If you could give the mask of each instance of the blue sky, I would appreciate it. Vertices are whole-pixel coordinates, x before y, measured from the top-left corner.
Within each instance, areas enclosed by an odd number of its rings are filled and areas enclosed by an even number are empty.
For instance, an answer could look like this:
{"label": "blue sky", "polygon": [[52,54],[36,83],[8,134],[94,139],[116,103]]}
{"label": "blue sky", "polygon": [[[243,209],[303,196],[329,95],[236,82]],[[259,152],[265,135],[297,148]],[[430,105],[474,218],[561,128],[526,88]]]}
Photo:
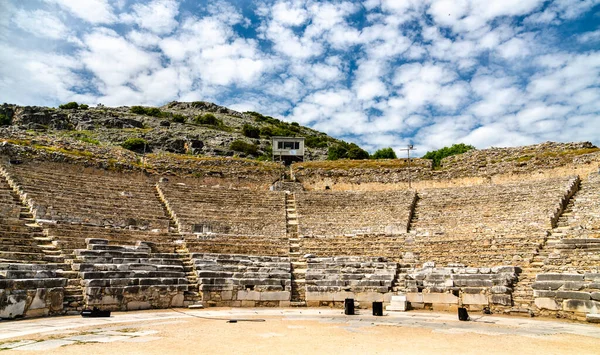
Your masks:
{"label": "blue sky", "polygon": [[400,148],[412,142],[420,155],[429,150],[460,142],[472,144],[479,148],[524,145],[547,141],[591,141],[600,145],[600,0],[443,0],[285,1],[63,0],[15,1],[0,1],[0,101],[25,105],[55,105],[70,101],[109,105],[161,105],[170,101],[209,101],[242,111],[251,110],[300,123],[356,143],[371,151],[388,146]]}

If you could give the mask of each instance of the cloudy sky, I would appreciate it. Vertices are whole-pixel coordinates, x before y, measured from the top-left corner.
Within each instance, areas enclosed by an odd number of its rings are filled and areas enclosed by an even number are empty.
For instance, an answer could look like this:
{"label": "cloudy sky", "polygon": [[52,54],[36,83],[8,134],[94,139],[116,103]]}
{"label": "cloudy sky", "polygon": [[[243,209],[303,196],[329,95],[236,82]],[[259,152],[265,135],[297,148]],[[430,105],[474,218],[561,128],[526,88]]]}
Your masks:
{"label": "cloudy sky", "polygon": [[418,154],[461,141],[481,148],[530,144],[545,141],[590,141],[600,145],[600,0],[375,0],[353,1],[275,0],[246,1],[104,0],[0,0],[0,102],[28,105],[55,105],[70,101],[109,105],[161,105],[170,101],[209,101],[242,111],[252,110],[302,124],[357,143],[371,151],[388,146],[399,148],[413,142]]}

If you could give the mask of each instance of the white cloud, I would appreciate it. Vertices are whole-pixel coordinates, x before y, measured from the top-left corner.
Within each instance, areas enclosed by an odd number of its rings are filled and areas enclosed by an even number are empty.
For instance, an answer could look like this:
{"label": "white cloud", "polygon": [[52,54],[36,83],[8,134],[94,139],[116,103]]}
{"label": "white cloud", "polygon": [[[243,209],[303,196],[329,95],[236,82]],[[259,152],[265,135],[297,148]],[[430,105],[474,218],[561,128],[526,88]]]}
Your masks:
{"label": "white cloud", "polygon": [[577,41],[583,43],[593,43],[600,42],[600,30],[594,30],[596,31],[591,31],[583,33],[577,36]]}
{"label": "white cloud", "polygon": [[83,40],[87,48],[79,54],[80,60],[105,86],[100,89],[105,92],[112,90],[114,86],[124,85],[141,73],[156,69],[160,67],[160,62],[157,55],[140,49],[113,31],[105,29],[99,29],[84,36]]}
{"label": "white cloud", "polygon": [[154,0],[146,4],[135,4],[132,8],[134,13],[124,14],[121,17],[122,21],[136,23],[140,28],[148,30],[157,34],[166,34],[171,33],[178,24],[175,18],[179,12],[179,4],[174,0]]}
{"label": "white cloud", "polygon": [[106,24],[116,22],[116,17],[113,11],[111,4],[106,0],[44,0],[45,2],[58,5],[67,10],[73,15],[93,24]]}
{"label": "white cloud", "polygon": [[14,18],[12,20],[18,27],[33,34],[38,37],[45,37],[53,39],[65,39],[69,32],[68,28],[65,25],[58,17],[49,12],[41,10],[28,11],[20,10],[14,14]]}
{"label": "white cloud", "polygon": [[[7,15],[0,18],[0,42],[5,50],[0,53],[0,93],[5,101],[47,105],[72,100],[110,104],[161,104],[170,100],[209,100],[243,110],[252,110],[305,124],[365,145],[370,151],[386,146],[399,148],[411,141],[419,147],[418,154],[458,142],[470,143],[480,147],[525,144],[546,140],[598,139],[600,111],[600,54],[593,45],[600,41],[598,30],[577,34],[562,33],[561,23],[577,29],[581,16],[594,7],[600,0],[569,1],[565,0],[368,0],[364,1],[262,0],[254,7],[237,7],[229,0],[196,3],[171,0],[88,0],[46,0],[42,3],[0,2],[0,10]],[[247,11],[255,11],[257,17],[246,18]]]}

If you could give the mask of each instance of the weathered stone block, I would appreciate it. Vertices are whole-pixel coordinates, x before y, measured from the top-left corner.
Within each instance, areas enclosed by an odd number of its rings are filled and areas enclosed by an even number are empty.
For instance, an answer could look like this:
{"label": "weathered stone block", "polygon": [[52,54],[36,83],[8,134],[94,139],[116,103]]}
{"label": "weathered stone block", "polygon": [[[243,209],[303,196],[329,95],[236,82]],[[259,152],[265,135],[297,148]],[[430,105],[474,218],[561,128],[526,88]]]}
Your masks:
{"label": "weathered stone block", "polygon": [[278,292],[265,292],[259,293],[260,295],[260,300],[263,301],[289,301],[291,298],[291,293],[288,291],[282,291]]}
{"label": "weathered stone block", "polygon": [[462,303],[466,305],[485,305],[489,304],[487,295],[481,294],[463,294],[462,297]]}
{"label": "weathered stone block", "polygon": [[562,308],[564,311],[568,311],[582,313],[592,313],[596,314],[600,313],[600,302],[589,300],[567,299],[569,300],[564,300],[562,304]]}
{"label": "weathered stone block", "polygon": [[535,290],[557,290],[563,286],[565,282],[561,281],[537,281],[539,282],[534,282],[531,287]]}
{"label": "weathered stone block", "polygon": [[568,281],[566,282],[565,282],[561,289],[566,290],[573,291],[577,291],[581,290],[585,287],[585,283],[584,282],[576,281]]}
{"label": "weathered stone block", "polygon": [[458,304],[459,297],[458,299],[458,297],[448,293],[422,293],[422,302],[424,303],[441,304]]}
{"label": "weathered stone block", "polygon": [[506,306],[508,306],[512,305],[512,297],[511,295],[501,294],[494,294],[492,295],[491,296],[491,303],[494,304],[498,304]]}
{"label": "weathered stone block", "polygon": [[535,298],[535,303],[536,307],[543,310],[543,309],[550,310],[558,310],[562,309],[562,305],[559,303],[553,298],[543,297],[538,297],[540,298]]}
{"label": "weathered stone block", "polygon": [[556,292],[554,291],[536,290],[534,290],[533,295],[534,293],[534,297],[549,298],[555,298],[556,296]]}
{"label": "weathered stone block", "polygon": [[329,292],[306,292],[305,296],[307,301],[333,301],[334,299],[334,294]]}
{"label": "weathered stone block", "polygon": [[151,308],[151,304],[149,302],[143,301],[131,301],[126,304],[127,310],[136,310],[149,309]]}
{"label": "weathered stone block", "polygon": [[584,275],[584,279],[587,281],[600,281],[600,273],[585,273]]}
{"label": "weathered stone block", "polygon": [[565,291],[559,291],[557,292],[556,293],[556,298],[561,299],[571,299],[586,300],[590,300],[591,298],[590,294],[585,292]]}
{"label": "weathered stone block", "polygon": [[260,292],[248,290],[249,291],[240,290],[238,291],[237,292],[237,297],[236,295],[237,300],[242,300],[242,301],[246,300],[259,301],[260,299]]}
{"label": "weathered stone block", "polygon": [[413,303],[423,303],[423,294],[421,293],[414,293],[410,292],[405,294],[408,302]]}
{"label": "weathered stone block", "polygon": [[1,289],[0,291],[4,291],[0,295],[0,318],[10,319],[24,315],[26,306],[28,300],[26,291],[19,290],[15,291],[7,292]]}
{"label": "weathered stone block", "polygon": [[536,280],[539,281],[583,281],[584,279],[584,275],[582,274],[566,274],[552,273],[548,273],[546,274],[539,274],[536,276]]}

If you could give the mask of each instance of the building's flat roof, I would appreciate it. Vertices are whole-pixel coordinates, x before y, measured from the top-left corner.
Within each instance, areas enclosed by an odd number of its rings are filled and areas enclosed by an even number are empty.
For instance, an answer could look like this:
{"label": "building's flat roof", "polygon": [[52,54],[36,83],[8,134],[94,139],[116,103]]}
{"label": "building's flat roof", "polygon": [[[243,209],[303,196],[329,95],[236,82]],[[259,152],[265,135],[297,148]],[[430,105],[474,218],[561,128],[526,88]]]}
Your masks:
{"label": "building's flat roof", "polygon": [[294,137],[278,136],[272,136],[271,138],[289,139],[299,139],[303,140],[306,138],[304,137]]}

